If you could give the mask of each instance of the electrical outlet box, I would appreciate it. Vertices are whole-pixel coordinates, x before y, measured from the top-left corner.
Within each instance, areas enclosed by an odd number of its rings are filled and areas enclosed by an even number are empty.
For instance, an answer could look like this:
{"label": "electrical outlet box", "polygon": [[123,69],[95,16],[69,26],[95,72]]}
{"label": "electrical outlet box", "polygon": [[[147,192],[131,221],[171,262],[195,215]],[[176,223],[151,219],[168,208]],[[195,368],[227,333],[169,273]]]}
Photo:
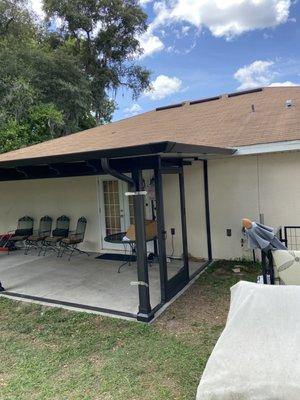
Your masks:
{"label": "electrical outlet box", "polygon": [[175,228],[171,228],[171,235],[175,235]]}
{"label": "electrical outlet box", "polygon": [[229,237],[233,236],[232,235],[232,230],[230,229],[226,229],[226,235]]}

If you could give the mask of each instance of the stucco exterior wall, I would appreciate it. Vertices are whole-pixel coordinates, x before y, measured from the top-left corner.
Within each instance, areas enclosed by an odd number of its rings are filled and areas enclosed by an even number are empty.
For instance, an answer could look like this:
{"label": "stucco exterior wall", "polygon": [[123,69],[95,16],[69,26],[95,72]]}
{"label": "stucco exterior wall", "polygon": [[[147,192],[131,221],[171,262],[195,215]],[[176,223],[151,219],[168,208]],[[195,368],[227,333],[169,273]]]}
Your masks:
{"label": "stucco exterior wall", "polygon": [[[242,236],[241,227],[241,218],[247,217],[253,220],[257,220],[259,216],[258,199],[258,181],[256,157],[241,157],[228,159],[212,160],[208,162],[209,195],[210,205],[212,248],[213,258],[223,258],[228,259],[240,257],[248,257],[250,252],[241,247],[241,240]],[[231,229],[232,236],[228,237],[226,234],[226,229]]]}
{"label": "stucco exterior wall", "polygon": [[[209,193],[213,258],[251,258],[252,252],[241,246],[241,220],[244,216],[257,221],[262,213],[265,223],[276,227],[282,225],[300,225],[300,152],[286,152],[273,154],[244,156],[212,160],[208,160]],[[34,217],[37,224],[41,216],[48,214],[55,219],[64,213],[72,218],[71,228],[75,229],[77,218],[83,215],[87,217],[88,222],[84,249],[95,251],[101,251],[101,231],[99,213],[99,198],[97,177],[78,177],[53,179],[0,182],[0,232],[15,228],[17,219],[26,214]],[[203,173],[203,166],[200,160],[184,168],[185,172],[186,207],[189,253],[195,257],[207,257],[206,230]],[[180,255],[182,251],[178,177],[173,175],[165,175],[163,180],[164,186],[165,220],[167,235],[167,255],[172,253],[170,229],[175,227],[174,246],[174,255]],[[231,229],[232,235],[228,237],[225,229]]]}
{"label": "stucco exterior wall", "polygon": [[259,185],[260,213],[264,213],[265,223],[276,226],[285,225],[300,225],[300,152],[290,152],[288,153],[283,153],[270,155],[260,156],[258,160],[258,164],[260,180]]}
{"label": "stucco exterior wall", "polygon": [[[261,214],[263,213],[265,224],[276,227],[287,225],[300,225],[300,152],[295,152],[279,153],[245,156],[208,160],[209,193],[212,243],[213,257],[226,259],[251,258],[253,253],[245,245],[241,246],[241,241],[244,237],[241,228],[241,219],[247,217],[258,222]],[[189,252],[195,257],[207,257],[207,252],[202,161],[197,161],[191,166],[185,168],[186,204]],[[179,255],[181,250],[179,199],[177,176],[167,175],[164,180],[165,214],[167,236],[167,252],[171,253],[170,229],[175,226],[176,232],[174,239],[175,255]],[[231,236],[227,236],[227,229],[231,229]]]}
{"label": "stucco exterior wall", "polygon": [[[204,193],[203,170],[203,163],[199,161],[190,166],[184,167],[185,188],[186,200],[186,210],[187,226],[188,246],[189,252],[192,256],[202,258],[207,258],[206,224],[205,219],[205,206]],[[177,175],[163,175],[165,218],[165,225],[167,233],[167,253],[169,256],[172,252],[170,228],[175,228],[174,245],[174,255],[179,257],[182,253],[182,237],[180,211],[180,203],[178,177]]]}
{"label": "stucco exterior wall", "polygon": [[92,251],[98,251],[100,242],[100,234],[97,193],[97,181],[96,177],[78,177],[74,178],[66,178],[34,180],[3,182],[0,183],[0,232],[10,229],[15,229],[18,218],[24,215],[34,216],[36,228],[40,217],[47,214],[53,218],[53,227],[57,217],[64,214],[71,218],[71,230],[75,229],[78,217],[85,216],[88,220],[86,235],[86,239],[84,245],[85,249]]}
{"label": "stucco exterior wall", "polygon": [[[300,225],[300,152],[287,152],[248,156],[235,157],[228,159],[209,160],[208,165],[211,219],[213,258],[232,258],[251,257],[252,253],[240,244],[241,236],[241,220],[244,216],[254,220],[259,220],[260,214],[263,214],[265,224],[275,227],[287,225]],[[226,237],[226,228],[232,229],[232,237]]]}

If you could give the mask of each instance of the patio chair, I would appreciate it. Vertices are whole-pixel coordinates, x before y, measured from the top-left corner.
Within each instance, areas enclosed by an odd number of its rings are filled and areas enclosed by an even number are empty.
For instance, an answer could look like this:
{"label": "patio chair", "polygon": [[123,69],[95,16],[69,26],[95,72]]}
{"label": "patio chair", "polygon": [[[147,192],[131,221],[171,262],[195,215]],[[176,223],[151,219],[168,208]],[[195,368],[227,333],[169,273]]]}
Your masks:
{"label": "patio chair", "polygon": [[43,216],[40,220],[38,230],[28,237],[25,241],[25,254],[27,255],[30,249],[32,248],[36,248],[36,249],[40,248],[42,243],[45,239],[46,237],[50,236],[52,227],[52,218],[48,216]]}
{"label": "patio chair", "polygon": [[57,252],[57,256],[59,256],[60,252],[60,247],[57,245],[60,245],[61,241],[68,236],[69,232],[70,218],[64,215],[61,216],[56,219],[56,226],[54,230],[52,231],[52,235],[45,238],[42,243],[39,254],[43,251],[43,255],[45,256],[47,251],[50,250]]}
{"label": "patio chair", "polygon": [[18,223],[17,228],[11,238],[10,238],[8,247],[14,249],[12,248],[16,248],[16,243],[19,242],[24,242],[29,236],[33,234],[33,230],[34,220],[32,217],[26,216],[24,216],[18,220]]}
{"label": "patio chair", "polygon": [[88,256],[90,255],[86,252],[82,250],[78,249],[78,245],[84,241],[85,234],[87,222],[87,219],[84,217],[80,217],[77,222],[76,230],[71,232],[70,232],[68,237],[61,240],[61,248],[60,257],[62,257],[67,251],[69,254],[69,259],[68,257],[69,261],[73,255],[75,251],[79,254],[85,254]]}

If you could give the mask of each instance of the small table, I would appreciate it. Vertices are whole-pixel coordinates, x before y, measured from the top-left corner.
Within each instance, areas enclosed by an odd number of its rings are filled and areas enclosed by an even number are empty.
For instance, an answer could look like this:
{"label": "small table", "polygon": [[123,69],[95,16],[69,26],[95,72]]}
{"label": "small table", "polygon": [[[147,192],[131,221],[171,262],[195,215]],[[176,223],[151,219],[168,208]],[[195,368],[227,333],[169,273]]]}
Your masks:
{"label": "small table", "polygon": [[[124,262],[120,265],[118,269],[118,273],[120,273],[121,268],[128,264],[129,265],[131,265],[131,262],[133,257],[136,252],[135,247],[136,249],[136,244],[135,240],[125,239],[124,241],[124,237],[126,237],[126,232],[117,232],[119,233],[112,234],[105,237],[104,240],[109,243],[118,244],[122,244],[124,247],[125,254],[124,255]],[[128,259],[127,257],[127,249],[126,245],[130,245],[130,254]]]}

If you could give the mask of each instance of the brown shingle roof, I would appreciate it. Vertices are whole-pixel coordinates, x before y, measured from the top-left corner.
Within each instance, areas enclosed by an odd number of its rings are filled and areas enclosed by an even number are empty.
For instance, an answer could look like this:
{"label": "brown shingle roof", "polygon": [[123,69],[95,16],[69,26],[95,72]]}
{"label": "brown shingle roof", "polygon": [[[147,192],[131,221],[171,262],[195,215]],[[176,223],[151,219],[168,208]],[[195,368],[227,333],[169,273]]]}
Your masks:
{"label": "brown shingle roof", "polygon": [[[0,155],[0,162],[13,160],[60,155],[132,146],[163,141],[170,141],[191,144],[224,147],[238,147],[247,145],[300,139],[300,87],[268,87],[263,90],[231,97],[226,96],[210,101],[206,101],[193,104],[186,103],[179,107],[147,112],[136,116],[39,144]],[[285,108],[286,100],[293,99],[293,107]],[[254,104],[255,112],[251,111]]]}

